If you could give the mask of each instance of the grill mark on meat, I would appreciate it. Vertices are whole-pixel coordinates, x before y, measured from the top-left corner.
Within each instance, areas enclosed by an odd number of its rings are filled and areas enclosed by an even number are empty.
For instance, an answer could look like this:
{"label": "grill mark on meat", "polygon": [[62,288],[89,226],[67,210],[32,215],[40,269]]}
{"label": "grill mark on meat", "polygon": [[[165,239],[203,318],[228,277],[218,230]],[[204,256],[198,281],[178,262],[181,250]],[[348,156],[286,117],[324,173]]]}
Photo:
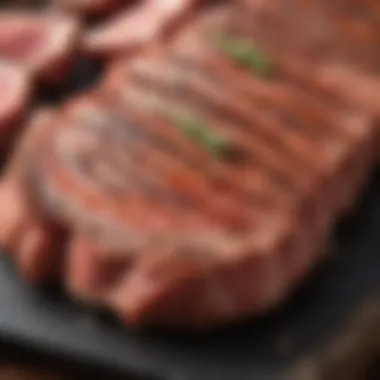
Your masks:
{"label": "grill mark on meat", "polygon": [[[209,152],[202,149],[197,145],[192,143],[186,136],[177,129],[166,119],[157,115],[152,116],[144,112],[140,112],[134,107],[127,103],[123,103],[122,110],[113,107],[112,100],[105,105],[115,114],[122,118],[123,122],[128,123],[129,130],[144,136],[144,138],[154,140],[154,144],[161,149],[168,151],[193,169],[199,170],[203,170],[204,175],[208,177],[217,184],[223,186],[224,175],[222,165],[220,161],[215,159]],[[170,130],[171,134],[167,134],[168,130]],[[123,93],[119,95],[123,98]]]}
{"label": "grill mark on meat", "polygon": [[[277,161],[273,154],[272,149],[268,146],[261,145],[257,142],[253,142],[254,146],[244,139],[245,135],[241,133],[240,134],[230,129],[231,124],[239,125],[230,120],[228,124],[222,121],[222,117],[214,116],[214,121],[208,117],[204,118],[207,124],[212,125],[214,131],[220,132],[222,134],[234,145],[239,147],[238,149],[242,150],[246,158],[247,164],[267,165],[269,160],[272,161],[272,176],[281,186],[286,188],[290,191],[294,190],[293,184],[289,178],[284,173],[287,167],[286,162]],[[181,101],[181,93],[178,92],[179,88],[176,86],[171,89],[166,88],[164,94],[168,98],[166,103],[162,96],[159,100],[162,109],[173,107],[175,101]],[[206,109],[208,105],[205,103],[205,99],[199,98],[199,100]],[[190,107],[185,103],[186,107],[184,113],[186,114]],[[191,109],[200,112],[196,107],[199,103]],[[178,107],[184,104],[179,102]],[[262,161],[263,156],[267,161]],[[194,96],[193,100],[198,99]],[[145,80],[145,85],[148,83]],[[181,90],[186,88],[184,86]]]}
{"label": "grill mark on meat", "polygon": [[[134,242],[142,243],[147,239],[147,230],[151,235],[153,241],[157,234],[175,234],[173,227],[186,229],[199,227],[201,221],[189,211],[186,218],[181,218],[180,211],[173,208],[171,203],[164,206],[138,193],[130,193],[124,197],[123,202],[117,202],[111,197],[107,197],[90,187],[83,187],[83,183],[77,181],[59,155],[54,150],[54,144],[48,140],[59,138],[59,134],[54,136],[46,136],[45,144],[52,155],[48,160],[40,159],[40,171],[60,167],[60,171],[55,170],[45,187],[49,194],[53,203],[62,199],[66,205],[71,201],[71,206],[65,209],[68,218],[73,218],[89,222],[89,228],[99,225],[103,227],[109,225],[107,229],[118,231],[117,226],[121,225],[127,234],[130,229],[132,234],[130,242],[132,248],[141,249],[140,245],[134,248]],[[75,197],[65,196],[76,190]],[[134,234],[139,239],[134,239]],[[87,210],[91,210],[90,215]],[[159,215],[158,219],[155,215]]]}
{"label": "grill mark on meat", "polygon": [[[89,133],[80,129],[78,125],[76,130],[67,131],[64,138],[57,141],[57,149],[61,156],[66,160],[69,167],[73,168],[73,173],[85,180],[87,180],[87,184],[91,186],[100,187],[108,192],[112,196],[116,198],[121,191],[133,188],[139,190],[149,188],[142,180],[137,178],[130,172],[131,180],[127,180],[127,178],[119,176],[115,177],[115,175],[120,168],[120,160],[125,162],[125,157],[116,150],[106,153],[106,162],[100,156],[95,166],[93,164],[92,158],[101,151],[102,145],[106,144],[113,143],[116,148],[121,148],[116,140],[110,141],[109,135],[102,133],[89,135]],[[74,157],[70,154],[72,149],[78,152],[83,153]],[[127,139],[129,144],[131,139]],[[124,149],[129,148],[127,145]]]}
{"label": "grill mark on meat", "polygon": [[[186,165],[190,165],[193,158],[197,161],[193,166],[197,170],[210,182],[210,186],[214,188],[217,192],[222,190],[228,190],[232,192],[236,192],[236,196],[241,198],[249,202],[252,197],[256,198],[257,203],[256,205],[259,209],[268,210],[269,205],[274,203],[275,199],[283,199],[283,193],[276,194],[277,197],[268,198],[271,186],[265,177],[258,178],[251,170],[246,172],[245,166],[240,164],[236,165],[217,160],[212,155],[201,149],[195,144],[181,134],[190,148],[195,148],[196,154],[191,157],[191,151],[187,152],[182,149],[183,158]],[[161,132],[170,140],[170,137],[179,133],[177,128],[173,128],[173,124],[164,119],[162,124],[157,123],[163,116],[150,110],[150,114],[144,110],[140,112],[135,108],[127,108],[128,118],[132,119],[132,123],[140,123],[144,128],[149,130],[153,127],[155,133],[156,127],[161,128]],[[139,101],[140,108],[146,101],[145,97],[140,98],[136,90],[133,95],[135,101]],[[128,86],[129,96],[133,86]],[[176,156],[181,160],[181,155]]]}
{"label": "grill mark on meat", "polygon": [[[244,228],[247,224],[251,225],[257,215],[252,209],[249,213],[242,209],[242,201],[237,198],[231,200],[227,195],[213,189],[208,188],[206,183],[202,183],[203,179],[192,174],[184,167],[179,166],[170,156],[166,157],[164,153],[157,151],[153,146],[153,149],[142,140],[138,144],[144,143],[145,150],[141,152],[144,156],[149,154],[149,160],[146,167],[141,168],[141,165],[136,166],[131,160],[131,153],[129,150],[123,157],[119,156],[114,163],[107,162],[108,165],[119,165],[118,172],[128,176],[132,173],[141,183],[141,176],[147,185],[150,180],[149,187],[140,189],[146,194],[148,188],[157,200],[157,188],[161,187],[159,194],[163,194],[166,198],[159,198],[160,202],[166,201],[170,203],[171,208],[179,209],[173,206],[173,198],[181,195],[181,189],[175,188],[165,176],[173,176],[173,172],[177,169],[178,174],[183,176],[186,184],[191,187],[185,191],[188,200],[192,201],[192,206],[200,207],[202,211],[217,223],[227,224],[231,228]],[[87,169],[86,173],[78,173],[78,165],[69,169],[81,176],[86,175],[90,182],[97,182],[97,187],[106,180],[98,175],[89,177],[91,173],[89,173]],[[97,135],[97,141],[103,143],[105,140]],[[80,152],[82,154],[87,154],[82,145]],[[73,146],[69,143],[70,154],[72,154]],[[117,136],[124,141],[127,136]],[[182,202],[179,210],[183,209],[184,204]],[[117,150],[117,144],[111,145]],[[126,167],[126,160],[131,163]],[[106,158],[108,161],[110,157],[108,153]],[[113,129],[105,129],[109,132],[114,130]],[[126,124],[120,127],[125,128]]]}
{"label": "grill mark on meat", "polygon": [[[167,96],[167,86],[166,89],[167,83],[167,78],[166,78],[160,84],[159,88],[157,88],[157,83],[153,83],[152,87],[152,83],[148,83],[148,87],[147,85],[147,78],[151,73],[152,75],[152,68],[150,67],[146,71],[142,72],[139,78],[138,77],[140,83],[139,84],[141,88],[141,81],[145,81],[145,91],[147,90],[146,87],[153,93],[158,91],[157,90],[162,93],[162,89],[166,91],[166,98]],[[172,70],[169,69],[173,69],[169,64],[168,67],[163,67],[164,69],[163,71],[161,66],[158,70],[160,74],[170,72],[168,73],[172,74]],[[193,76],[190,80],[183,85],[186,90],[187,90],[191,87],[194,82],[194,78]],[[349,147],[347,144],[350,142],[347,137],[346,142],[346,145],[340,148],[342,149],[346,152]],[[136,102],[136,106],[138,102],[143,103],[147,101],[146,98],[144,101],[144,95],[141,95],[140,100]],[[334,128],[331,128],[334,130],[332,132],[336,134],[336,137],[342,139],[342,134],[342,133],[338,134]],[[180,73],[178,77],[179,78],[174,77],[173,81],[176,86],[181,73]],[[159,75],[156,71],[154,80],[156,81],[160,79]],[[158,96],[157,93],[154,95],[155,94],[151,94],[147,93],[149,94],[145,94],[145,98],[149,97],[149,95],[152,95],[153,97]],[[198,88],[193,88],[192,90],[197,94],[195,95],[199,95],[199,92],[196,91],[199,90],[199,86]],[[331,140],[331,130],[329,130],[327,125],[326,129],[328,133],[330,133],[328,136]],[[136,96],[136,89],[131,90],[130,86],[127,91],[132,92],[130,91],[134,91],[134,96]],[[158,101],[162,103],[163,102],[162,98],[162,96],[160,100],[157,99],[153,100],[153,103]],[[206,101],[204,100],[209,101],[209,97],[208,99],[206,95],[203,101],[203,105]],[[327,146],[316,145],[322,148],[320,149],[325,149],[326,147]],[[172,104],[175,99],[171,98],[170,99]],[[215,98],[216,93],[212,93],[213,97]],[[215,129],[215,123],[210,123],[212,124]],[[177,88],[174,88],[173,91],[177,90]],[[210,120],[209,118],[207,119],[206,117],[206,121]],[[334,146],[335,150],[336,150],[337,146]],[[136,80],[136,75],[135,78],[131,78],[135,80]],[[141,89],[140,87],[139,90],[141,93]],[[173,64],[173,61],[169,63]],[[346,137],[343,133],[343,137]],[[156,67],[157,69],[157,65],[156,63]],[[178,96],[178,92],[176,95]],[[203,88],[206,87],[205,85]],[[228,100],[227,98],[226,103]],[[208,88],[205,89],[208,90]],[[183,101],[182,98],[181,101]],[[224,105],[227,103],[223,104]]]}
{"label": "grill mark on meat", "polygon": [[270,49],[281,53],[290,52],[294,54],[301,55],[308,60],[321,63],[326,60],[347,61],[366,70],[378,71],[379,55],[374,47],[378,45],[379,41],[378,27],[379,19],[376,13],[376,4],[350,4],[346,2],[339,4],[317,2],[306,4],[302,4],[296,1],[285,4],[274,0],[274,2],[264,2],[257,6],[241,2],[235,5],[235,17],[232,18],[231,27],[236,30],[245,31]]}
{"label": "grill mark on meat", "polygon": [[[300,164],[299,157],[296,152],[287,148],[285,139],[281,139],[278,133],[279,129],[279,124],[275,120],[271,123],[277,131],[274,134],[268,133],[268,122],[262,125],[256,120],[269,121],[268,116],[264,116],[257,108],[254,104],[249,104],[241,98],[239,98],[239,94],[231,91],[231,88],[216,88],[211,91],[208,90],[209,94],[204,91],[211,86],[206,82],[202,83],[196,76],[190,76],[188,71],[189,80],[182,84],[177,78],[172,78],[174,85],[172,90],[173,94],[177,90],[185,92],[184,96],[188,95],[191,99],[198,100],[198,108],[203,106],[207,109],[206,99],[214,98],[218,91],[227,91],[232,92],[230,97],[219,96],[220,104],[215,104],[215,112],[219,114],[225,120],[229,117],[230,121],[247,134],[244,138],[251,137],[260,138],[267,142],[265,144],[286,153],[290,160],[297,161],[298,166]],[[256,126],[255,133],[258,129],[259,135],[252,136],[252,124]],[[141,80],[147,81],[148,73],[143,73]],[[152,82],[156,84],[159,79],[156,71],[156,76]],[[178,72],[178,78],[182,78],[183,72]],[[172,74],[174,69],[171,67],[170,72]],[[211,111],[214,108],[212,104]],[[162,73],[164,68],[161,67]],[[170,71],[167,67],[166,71]],[[200,89],[203,93],[199,93]],[[250,143],[254,143],[251,139]]]}
{"label": "grill mark on meat", "polygon": [[[140,97],[141,98],[135,99],[134,105],[137,107],[141,107],[141,105],[147,102],[147,101],[146,97],[144,100],[144,96]],[[341,158],[344,159],[345,154],[349,148],[349,145],[346,145],[337,150],[339,155],[340,153]],[[327,171],[330,172],[337,169],[335,168],[337,167],[330,167],[330,170]],[[127,91],[131,92],[131,86],[128,86],[128,90]],[[335,145],[335,154],[337,154],[336,148],[338,148]],[[130,102],[132,98],[133,101],[133,96],[128,99]],[[323,146],[322,149],[325,149],[326,147],[327,146]],[[134,93],[134,97],[136,98],[136,93]],[[162,96],[160,96],[161,102],[162,100]],[[323,157],[325,155],[322,155],[322,159]],[[335,159],[337,158],[335,155]],[[327,175],[326,171],[325,174],[326,175]],[[157,101],[157,100],[158,99],[154,100]],[[337,164],[337,162],[334,163]],[[172,101],[173,103],[173,98]],[[343,153],[342,151],[343,148]]]}
{"label": "grill mark on meat", "polygon": [[[106,114],[104,108],[101,112],[102,120],[101,132],[94,137],[85,132],[85,137],[87,140],[92,137],[96,146],[92,146],[93,153],[98,153],[102,151],[102,156],[100,159],[104,158],[108,167],[113,169],[116,173],[126,173],[126,168],[129,177],[131,175],[133,179],[138,181],[134,185],[141,184],[135,190],[143,190],[154,194],[160,198],[172,196],[176,194],[167,194],[162,188],[162,178],[157,178],[155,170],[151,175],[146,176],[144,170],[147,163],[151,162],[151,164],[158,163],[161,157],[155,152],[149,151],[157,154],[153,157],[147,156],[147,150],[137,149],[144,147],[144,136],[138,128],[129,128],[130,124],[122,122],[110,114]],[[111,183],[104,178],[93,176],[89,180],[90,184],[103,186],[103,189],[110,190],[112,195],[117,195]],[[123,182],[124,186],[118,190],[127,190],[131,186],[126,187],[131,181],[120,178]],[[104,149],[104,143],[116,148],[111,151]],[[82,154],[80,158],[87,160],[92,158]],[[86,173],[79,174],[91,174],[88,169]],[[99,112],[99,105],[96,111],[94,112]],[[136,174],[141,171],[140,176]],[[92,170],[97,169],[92,166]],[[159,185],[161,181],[161,190]],[[96,163],[99,164],[99,159]]]}
{"label": "grill mark on meat", "polygon": [[[148,100],[148,95],[139,89],[137,90],[131,83],[124,90],[120,97],[125,97],[122,107],[124,108],[129,103],[131,107],[127,107],[128,117],[133,115],[137,116],[136,122],[140,122],[145,121],[141,124],[146,128],[153,128],[156,132],[157,123],[163,116],[154,112],[154,107],[150,107],[152,99]],[[223,188],[231,184],[237,185],[241,183],[244,188],[244,181],[247,176],[242,173],[242,177],[237,173],[242,167],[241,165],[229,167],[227,162],[217,161],[218,173],[224,173],[223,177],[217,174],[216,178],[217,186]],[[252,181],[248,181],[250,187],[250,191],[255,193],[255,196],[258,197],[259,207],[264,203],[268,203],[268,198],[269,184],[265,178],[259,178],[251,171]],[[177,134],[178,130],[166,119],[161,131],[164,137],[168,139],[173,135]],[[201,165],[212,168],[215,164],[215,157],[209,154],[203,154],[204,162],[200,162]],[[215,175],[210,177],[209,172],[204,174],[213,182],[215,182]],[[279,192],[276,199],[284,199],[284,194]],[[154,104],[162,98],[154,96]],[[136,109],[144,110],[140,113]],[[189,156],[189,159],[194,159],[195,157]],[[250,184],[256,187],[255,191]],[[188,144],[192,143],[188,139]],[[210,161],[208,164],[206,160]],[[150,117],[148,112],[150,112]]]}
{"label": "grill mark on meat", "polygon": [[[329,93],[328,88],[324,87],[322,83],[318,83],[317,75],[311,75],[316,69],[320,69],[321,65],[314,62],[306,62],[303,58],[302,61],[290,52],[285,52],[273,51],[271,53],[276,61],[280,79],[287,79],[286,84],[291,88],[296,88],[297,90],[306,91],[305,95],[310,97],[311,94],[315,94],[318,90],[327,104],[331,102],[331,105],[334,104],[338,107],[342,107],[342,98],[334,90]],[[242,38],[255,46],[261,46],[263,45],[257,42],[261,39],[255,39],[253,34],[248,31],[235,28],[229,28],[231,34]],[[328,111],[327,106],[321,114],[327,111],[326,115],[331,115],[331,111]],[[297,103],[303,101],[304,97],[298,97]],[[317,100],[312,97],[313,103]],[[327,62],[328,66],[332,62]],[[335,123],[331,123],[333,128]]]}
{"label": "grill mark on meat", "polygon": [[[174,158],[164,150],[159,149],[154,145],[150,144],[145,135],[138,143],[140,149],[144,143],[144,151],[140,153],[141,157],[139,159],[147,160],[148,154],[150,159],[146,168],[148,174],[146,181],[155,176],[152,173],[158,173],[156,179],[155,188],[157,188],[161,179],[162,193],[164,193],[169,184],[169,193],[166,197],[171,201],[179,196],[185,203],[181,202],[182,205],[186,204],[189,206],[200,206],[205,210],[217,215],[218,219],[224,215],[217,211],[224,209],[219,205],[220,201],[227,204],[228,200],[222,194],[224,193],[223,188],[217,188],[215,193],[215,186],[209,186],[208,180],[201,176],[193,170]],[[242,204],[231,202],[231,211],[229,211],[227,216],[238,215],[239,211],[231,212]],[[210,202],[210,198],[216,201],[216,206],[212,207],[213,201]],[[129,127],[132,124],[128,123]],[[118,148],[114,143],[115,148]],[[129,149],[128,154],[131,153]],[[227,190],[234,190],[230,188]],[[140,128],[140,134],[142,129]]]}
{"label": "grill mark on meat", "polygon": [[[308,123],[300,125],[311,140],[319,139],[323,143],[325,149],[327,143],[333,144],[336,150],[336,143],[341,142],[342,138],[346,141],[345,131],[341,131],[341,115],[334,108],[328,106],[314,95],[318,95],[315,83],[301,81],[297,83],[299,78],[295,77],[293,72],[285,73],[285,77],[277,78],[275,82],[262,79],[253,75],[244,75],[245,71],[235,66],[223,56],[215,54],[210,47],[200,46],[199,39],[196,43],[194,36],[180,39],[176,49],[177,59],[188,64],[196,59],[198,64],[210,77],[215,77],[218,82],[227,82],[228,86],[233,88],[252,103],[261,106],[255,108],[255,113],[260,113],[262,108],[266,108],[276,114],[282,108],[285,113],[301,114],[303,121],[311,121],[318,124],[318,128],[308,128]],[[287,133],[286,138],[292,138],[286,128],[282,133]],[[339,98],[338,109],[342,109],[342,102]],[[296,86],[292,82],[296,81]],[[348,140],[351,141],[352,135]]]}
{"label": "grill mark on meat", "polygon": [[[334,155],[334,159],[337,159],[336,153],[342,160],[338,160],[339,166],[345,158],[345,155],[348,151],[353,141],[354,135],[350,132],[352,132],[349,128],[343,129],[343,133],[339,128],[342,129],[342,123],[346,120],[339,120],[338,121],[336,117],[332,118],[333,128],[331,128],[335,134],[338,142],[344,140],[340,147],[335,144],[331,145],[331,150]],[[317,117],[318,115],[317,111],[323,111],[323,107],[318,107],[319,103],[318,106],[312,110]],[[325,150],[327,145],[321,146],[322,154],[322,159],[326,154]],[[329,172],[336,170],[336,166],[330,168]],[[328,115],[330,115],[333,113],[329,110]],[[310,99],[311,103],[314,99]],[[329,124],[331,125],[331,120]]]}
{"label": "grill mark on meat", "polygon": [[[154,207],[146,200],[134,198],[132,204],[139,200],[138,206],[128,211],[128,218],[122,221],[118,215],[110,215],[110,207],[104,206],[109,212],[102,212],[98,209],[93,207],[90,216],[88,212],[89,203],[82,203],[88,200],[87,196],[80,196],[75,199],[57,197],[57,192],[68,191],[71,185],[69,183],[66,188],[59,187],[66,181],[61,182],[62,177],[57,178],[61,183],[55,182],[53,177],[41,190],[45,197],[49,193],[54,199],[53,208],[57,201],[64,199],[65,208],[60,216],[64,217],[66,212],[66,217],[77,220],[83,215],[82,222],[86,227],[79,230],[92,238],[99,250],[116,256],[120,254],[124,257],[129,254],[137,255],[143,250],[152,245],[156,247],[158,251],[167,253],[176,252],[180,253],[187,247],[193,247],[192,255],[196,254],[195,247],[203,248],[205,258],[216,253],[220,254],[226,246],[227,241],[223,241],[223,235],[215,226],[206,224],[190,213],[185,214],[187,223],[183,223],[183,216],[165,213],[166,220],[170,225],[167,230],[163,229],[152,228],[152,223],[142,224],[144,220],[154,221],[155,212],[160,212],[158,223],[163,224],[161,209]],[[247,245],[246,237],[238,235],[229,237],[229,244],[238,243]],[[211,247],[210,242],[217,243],[219,240],[221,244]],[[135,219],[136,215],[140,216],[138,225]],[[271,225],[276,219],[271,216],[272,221]],[[203,236],[206,228],[207,236]],[[74,210],[78,213],[69,214]],[[71,207],[67,208],[72,200]],[[256,243],[260,244],[261,240]]]}
{"label": "grill mark on meat", "polygon": [[[310,128],[310,123],[294,126],[297,129],[302,129],[303,133],[313,140],[318,140],[325,143],[330,139],[336,137],[336,131],[334,131],[334,125],[331,121],[332,111],[323,106],[319,109],[315,106],[315,102],[305,101],[307,98],[307,94],[301,94],[295,89],[288,85],[284,87],[281,82],[272,83],[251,75],[244,75],[242,70],[233,65],[220,55],[211,55],[209,51],[203,54],[198,65],[209,75],[213,77],[218,81],[225,80],[227,84],[239,92],[241,96],[250,97],[245,101],[250,100],[255,108],[255,112],[259,112],[263,108],[276,115],[281,112],[286,113],[301,113],[305,108],[316,119],[320,122],[320,128]],[[303,114],[298,117],[303,117],[304,122],[308,115]],[[188,56],[190,53],[183,53]],[[181,57],[181,61],[185,59]]]}
{"label": "grill mark on meat", "polygon": [[[162,68],[160,68],[158,70],[160,73],[165,72],[169,72],[167,71],[173,72],[173,69],[162,70]],[[147,77],[147,73],[144,72],[142,75],[142,78],[146,78]],[[190,86],[190,81],[189,79],[189,83],[186,83],[186,87]],[[194,78],[191,78],[191,81],[194,82]],[[157,64],[153,65],[157,68],[158,68]],[[171,99],[171,102],[175,101],[173,100],[175,99]],[[177,96],[179,94],[173,94]],[[243,141],[239,141],[240,144]],[[201,100],[205,101],[204,99]],[[180,77],[180,76],[181,75],[177,76]],[[216,125],[214,124],[213,124],[214,126]],[[156,75],[158,74],[157,72]]]}
{"label": "grill mark on meat", "polygon": [[[190,38],[180,39],[177,49],[181,52],[180,59],[185,61],[196,57],[201,63],[201,67],[211,76],[217,76],[217,81],[228,80],[228,85],[235,88],[251,101],[260,105],[254,112],[260,112],[260,108],[268,107],[267,103],[272,103],[270,110],[274,113],[278,113],[278,107],[284,108],[284,113],[302,114],[304,123],[311,119],[314,123],[318,123],[318,129],[313,123],[313,128],[309,128],[307,122],[298,126],[304,129],[304,133],[311,133],[308,137],[312,140],[319,139],[326,149],[327,144],[333,144],[333,151],[337,148],[336,143],[351,143],[356,136],[350,128],[342,128],[342,114],[336,111],[346,107],[342,100],[341,94],[334,100],[333,104],[329,104],[329,100],[322,102],[321,97],[326,97],[326,91],[333,92],[335,88],[330,89],[318,79],[314,80],[309,74],[313,71],[314,67],[291,60],[283,64],[283,60],[279,61],[278,65],[283,75],[274,82],[267,81],[252,75],[244,75],[244,71],[233,65],[220,55],[212,53],[210,47],[202,50],[193,43],[191,49],[186,50],[186,46],[191,46]],[[347,105],[347,113],[351,112]]]}
{"label": "grill mark on meat", "polygon": [[[176,132],[177,130],[168,124],[164,125],[159,125],[160,129],[151,124],[153,123],[157,126],[157,118],[150,118],[145,114],[140,114],[136,119],[136,112],[129,108],[126,113],[129,115],[124,115],[127,123],[130,128],[139,128],[139,133],[142,133],[146,139],[151,139],[152,137],[149,133],[153,131],[153,134],[158,131],[162,134],[158,136],[162,138],[171,136],[173,134],[168,132]],[[213,159],[208,171],[203,170],[202,174],[211,180],[212,186],[216,188],[219,191],[228,186],[226,174],[223,174],[223,178],[217,173],[212,173],[212,169],[218,169],[218,173],[222,173],[222,168],[217,160]],[[206,160],[210,160],[210,155],[204,155],[204,159],[200,160],[196,165],[190,166],[190,169],[202,170],[202,166],[208,165]],[[157,146],[156,140],[151,143],[161,149],[163,147]],[[185,157],[184,164],[187,166],[188,161]],[[144,125],[144,129],[139,126]],[[152,140],[156,139],[154,135]],[[150,149],[156,149],[154,146]],[[187,158],[191,158],[190,154]],[[232,170],[229,174],[233,174]]]}
{"label": "grill mark on meat", "polygon": [[[254,180],[250,181],[241,180],[237,179],[238,175],[234,175],[230,178],[229,183],[233,186],[241,186],[250,193],[249,199],[257,203],[263,198],[263,192],[264,188],[262,186],[267,181],[263,176],[263,171],[261,174],[253,172],[252,169],[245,173],[247,175],[251,175],[255,178],[259,177],[259,183],[256,183]],[[130,84],[127,91],[129,96],[128,101],[133,102],[132,97],[136,101],[135,105],[140,106],[147,102],[147,96],[144,97],[144,92],[139,88],[140,92],[134,89]],[[282,203],[281,200],[285,201],[287,194],[281,191],[282,189],[279,188],[275,189],[273,187],[273,181],[269,188],[266,185],[265,188],[270,192],[266,194],[273,201],[277,202]],[[155,97],[154,104],[149,103],[145,105],[146,112],[159,112],[157,109],[157,102],[163,102],[163,97],[157,94]],[[259,198],[255,200],[252,197],[258,193],[259,191]],[[239,171],[239,166],[232,169],[232,170]],[[170,107],[173,107],[174,100],[173,98],[171,104],[170,102]],[[207,123],[210,120],[205,119]],[[268,203],[268,198],[265,202]],[[245,195],[245,200],[247,197]]]}

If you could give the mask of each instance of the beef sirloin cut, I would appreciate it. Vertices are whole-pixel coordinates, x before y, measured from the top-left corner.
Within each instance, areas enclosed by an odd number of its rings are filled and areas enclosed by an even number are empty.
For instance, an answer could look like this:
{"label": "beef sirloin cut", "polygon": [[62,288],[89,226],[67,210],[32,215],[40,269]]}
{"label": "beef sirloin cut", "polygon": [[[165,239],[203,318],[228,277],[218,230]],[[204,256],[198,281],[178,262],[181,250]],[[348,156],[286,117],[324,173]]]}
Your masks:
{"label": "beef sirloin cut", "polygon": [[63,258],[62,278],[72,296],[87,303],[109,307],[129,325],[155,324],[191,328],[205,328],[257,315],[277,307],[322,258],[336,218],[350,211],[375,162],[377,129],[372,116],[340,94],[340,89],[325,80],[323,73],[330,68],[328,62],[318,64],[284,53],[278,55],[254,44],[249,29],[233,29],[229,22],[233,5],[211,9],[177,34],[171,43],[149,49],[134,59],[115,62],[98,91],[71,100],[58,112],[44,111],[36,116],[9,165],[0,190],[1,202],[17,206],[1,209],[0,224],[8,227],[0,233],[0,242],[9,249],[25,275],[34,282],[43,281],[55,271],[57,237],[52,225],[65,232],[69,239]]}
{"label": "beef sirloin cut", "polygon": [[31,73],[46,80],[58,80],[64,77],[68,68],[69,64],[78,45],[79,37],[79,25],[75,19],[70,17],[57,14],[34,12],[11,11],[6,11],[0,12],[0,57],[18,64],[23,67]]}

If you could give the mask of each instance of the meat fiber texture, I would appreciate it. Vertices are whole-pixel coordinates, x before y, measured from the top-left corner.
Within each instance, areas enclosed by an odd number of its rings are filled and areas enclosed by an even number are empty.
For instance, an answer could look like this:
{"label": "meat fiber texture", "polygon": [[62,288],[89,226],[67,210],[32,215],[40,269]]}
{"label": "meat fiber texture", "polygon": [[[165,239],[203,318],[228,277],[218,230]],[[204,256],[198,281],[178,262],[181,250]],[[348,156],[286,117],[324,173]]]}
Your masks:
{"label": "meat fiber texture", "polygon": [[253,40],[249,30],[235,30],[230,23],[231,5],[225,8],[210,9],[177,34],[170,44],[152,48],[131,60],[121,60],[113,65],[101,86],[94,92],[68,101],[60,110],[42,110],[35,115],[7,169],[0,190],[3,207],[0,216],[0,243],[11,253],[24,276],[35,284],[59,276],[72,297],[87,304],[110,308],[129,326],[161,325],[191,329],[208,328],[262,314],[278,306],[323,258],[335,220],[350,210],[364,185],[375,162],[377,129],[372,115],[340,95],[340,89],[324,81],[322,66],[283,52],[276,56]]}
{"label": "meat fiber texture", "polygon": [[[270,51],[291,53],[315,63],[330,62],[324,67],[320,77],[342,96],[372,111],[380,119],[380,79],[379,74],[380,56],[379,52],[380,40],[380,3],[375,0],[324,0],[320,1],[280,0],[261,1],[253,0],[241,0],[236,3],[234,22],[236,28],[248,29],[253,37],[258,39]],[[240,17],[244,14],[245,18]]]}

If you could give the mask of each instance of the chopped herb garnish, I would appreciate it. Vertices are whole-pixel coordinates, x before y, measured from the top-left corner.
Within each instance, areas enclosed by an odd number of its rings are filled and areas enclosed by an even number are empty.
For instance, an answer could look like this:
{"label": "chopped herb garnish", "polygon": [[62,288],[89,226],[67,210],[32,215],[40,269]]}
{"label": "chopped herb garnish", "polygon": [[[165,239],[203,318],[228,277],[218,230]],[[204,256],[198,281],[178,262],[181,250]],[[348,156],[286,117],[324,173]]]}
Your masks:
{"label": "chopped herb garnish", "polygon": [[176,114],[172,118],[177,127],[185,133],[191,139],[196,142],[215,155],[219,157],[223,156],[228,153],[230,145],[228,140],[222,136],[218,135],[211,131],[207,124],[203,121],[197,118],[187,114]]}
{"label": "chopped herb garnish", "polygon": [[224,33],[217,33],[214,37],[214,42],[218,50],[222,53],[228,56],[240,65],[248,69],[252,72],[261,76],[270,77],[274,75],[275,71],[275,66],[273,61],[263,52],[252,44],[231,35]]}

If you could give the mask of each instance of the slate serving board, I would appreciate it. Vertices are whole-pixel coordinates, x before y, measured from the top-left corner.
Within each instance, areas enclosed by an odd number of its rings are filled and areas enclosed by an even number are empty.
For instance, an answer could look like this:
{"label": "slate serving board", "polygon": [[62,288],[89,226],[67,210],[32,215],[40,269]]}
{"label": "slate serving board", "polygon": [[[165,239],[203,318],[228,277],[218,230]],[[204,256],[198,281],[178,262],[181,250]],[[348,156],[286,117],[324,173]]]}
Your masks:
{"label": "slate serving board", "polygon": [[[137,377],[167,380],[267,380],[286,378],[291,368],[307,354],[312,354],[329,344],[365,299],[377,293],[380,282],[380,173],[375,172],[373,181],[356,213],[338,227],[335,237],[337,255],[318,269],[290,301],[273,315],[258,321],[254,321],[202,336],[191,336],[162,332],[133,332],[120,326],[107,317],[73,304],[59,290],[47,291],[31,288],[24,284],[11,264],[4,258],[0,259],[0,340],[24,349],[30,349],[49,356],[89,367]],[[100,67],[95,63],[81,62],[61,93],[44,91],[43,98],[54,102],[61,99],[63,95],[85,88],[99,76]]]}

